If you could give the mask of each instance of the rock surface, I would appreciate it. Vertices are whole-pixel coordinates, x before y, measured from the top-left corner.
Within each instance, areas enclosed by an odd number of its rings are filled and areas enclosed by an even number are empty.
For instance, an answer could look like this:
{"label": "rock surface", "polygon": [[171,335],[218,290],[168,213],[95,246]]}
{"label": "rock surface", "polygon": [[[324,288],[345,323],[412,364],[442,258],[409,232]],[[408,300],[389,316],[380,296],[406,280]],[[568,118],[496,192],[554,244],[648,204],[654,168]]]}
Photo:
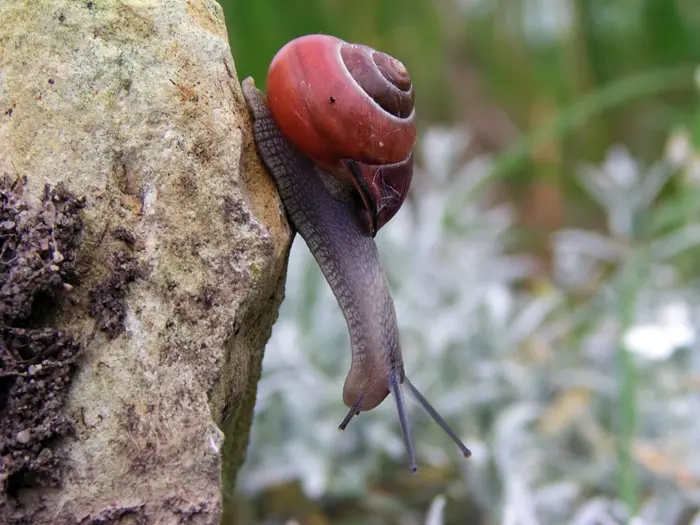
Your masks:
{"label": "rock surface", "polygon": [[[56,439],[36,440],[41,421],[9,428],[9,419],[0,417],[0,522],[44,524],[177,523],[216,524],[231,501],[233,479],[244,458],[264,347],[281,302],[290,235],[275,188],[258,159],[229,46],[221,8],[214,0],[50,1],[3,0],[0,7],[0,173],[18,181],[27,177],[20,196],[29,213],[39,213],[46,204],[46,184],[85,201],[74,275],[61,273],[56,293],[35,295],[30,315],[20,318],[21,329],[68,334],[81,350],[70,354],[75,370],[60,409],[67,425]],[[32,339],[23,335],[28,354],[13,350],[22,382],[36,386],[28,375],[59,359],[47,354],[46,340],[32,349]],[[8,477],[6,452],[23,448],[54,466],[50,477],[33,476],[31,461]],[[48,241],[39,251],[60,269],[59,245]],[[12,220],[3,226],[8,231],[19,232]],[[40,365],[21,362],[29,354]]]}

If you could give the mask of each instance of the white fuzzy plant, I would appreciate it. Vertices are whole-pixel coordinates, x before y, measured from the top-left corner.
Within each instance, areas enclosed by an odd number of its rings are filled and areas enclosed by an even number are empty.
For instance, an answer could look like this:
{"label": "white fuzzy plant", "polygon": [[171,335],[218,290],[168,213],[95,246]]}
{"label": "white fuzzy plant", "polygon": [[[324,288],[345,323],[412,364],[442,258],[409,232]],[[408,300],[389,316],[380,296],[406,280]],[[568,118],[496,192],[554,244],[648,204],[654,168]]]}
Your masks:
{"label": "white fuzzy plant", "polygon": [[[528,274],[528,263],[503,254],[502,236],[507,232],[512,220],[508,208],[485,209],[475,201],[462,208],[455,220],[459,233],[447,231],[443,220],[451,191],[469,192],[488,172],[488,162],[481,160],[460,168],[454,162],[469,138],[464,131],[437,130],[427,133],[420,145],[425,167],[414,175],[416,197],[377,236],[384,267],[390,280],[397,311],[407,372],[471,447],[482,452],[468,463],[485,463],[487,451],[471,407],[488,405],[501,395],[495,374],[523,374],[519,368],[504,372],[479,358],[492,350],[478,340],[488,333],[497,334],[512,322],[498,351],[504,356],[534,329],[552,304],[551,300],[530,304],[515,315],[512,310],[518,301],[509,290],[512,282]],[[239,478],[244,489],[250,491],[288,479],[301,479],[309,496],[330,492],[362,492],[368,475],[376,471],[380,455],[406,459],[393,403],[388,401],[353,422],[344,433],[336,428],[347,410],[342,403],[341,392],[350,357],[346,325],[333,296],[302,240],[296,239],[290,259],[285,300],[266,351],[246,469]],[[419,461],[424,463],[465,462],[437,426],[421,422],[423,415],[412,406],[411,417]]]}
{"label": "white fuzzy plant", "polygon": [[[700,291],[682,289],[672,266],[672,256],[697,244],[700,225],[686,224],[658,238],[629,242],[635,217],[651,212],[652,202],[672,172],[660,164],[644,173],[623,149],[613,149],[601,168],[581,170],[580,181],[607,214],[609,227],[606,234],[577,230],[560,231],[553,239],[556,280],[549,291],[535,295],[514,291],[513,283],[530,274],[528,259],[504,255],[504,242],[513,224],[507,207],[484,208],[478,198],[466,199],[489,173],[489,159],[478,159],[460,167],[456,161],[469,139],[463,130],[430,130],[420,142],[423,168],[414,175],[414,198],[380,233],[377,240],[395,300],[407,373],[462,437],[475,456],[465,461],[438,427],[409,405],[419,464],[458,464],[464,475],[449,487],[449,499],[468,498],[479,503],[491,522],[507,525],[627,523],[631,518],[616,495],[615,410],[618,378],[614,352],[621,340],[639,368],[637,432],[633,444],[640,480],[649,494],[635,518],[640,525],[666,523],[699,497],[691,487],[679,485],[679,471],[694,481],[700,479],[700,456],[693,444],[700,442],[699,400],[688,391],[700,370],[700,358],[673,359],[679,349],[697,346],[696,321],[700,306]],[[406,460],[394,406],[390,400],[358,418],[342,433],[336,428],[346,412],[340,396],[350,357],[346,325],[335,300],[301,238],[296,240],[290,259],[285,300],[266,351],[247,462],[239,478],[239,488],[249,493],[291,479],[299,479],[310,498],[326,494],[363,494],[385,456]],[[640,259],[645,277],[635,289],[633,323],[620,325],[618,288],[631,268],[638,272]],[[611,267],[611,275],[600,280],[589,301],[573,310],[564,308],[564,299]],[[425,520],[432,525],[440,525],[445,500],[436,499]],[[448,224],[445,219],[454,196],[464,203]],[[654,471],[642,462],[657,455],[669,463]],[[581,332],[576,339],[567,336],[574,330]]]}

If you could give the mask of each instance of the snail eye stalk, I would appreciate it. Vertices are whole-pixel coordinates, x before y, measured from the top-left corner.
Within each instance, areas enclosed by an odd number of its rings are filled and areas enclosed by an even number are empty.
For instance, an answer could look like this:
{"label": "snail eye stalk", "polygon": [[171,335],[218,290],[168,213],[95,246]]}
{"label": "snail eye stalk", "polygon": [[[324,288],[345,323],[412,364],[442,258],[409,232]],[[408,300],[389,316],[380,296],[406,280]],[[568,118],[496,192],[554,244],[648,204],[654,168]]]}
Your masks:
{"label": "snail eye stalk", "polygon": [[437,411],[427,400],[422,394],[410,381],[407,376],[404,379],[404,383],[407,387],[409,392],[416,400],[420,405],[443,430],[459,448],[465,458],[471,457],[472,453],[465,445]]}
{"label": "snail eye stalk", "polygon": [[390,374],[390,390],[394,396],[405,446],[410,462],[410,467],[413,472],[417,471],[417,469],[413,447],[411,434],[409,425],[401,386],[398,380],[398,376],[393,369]]}

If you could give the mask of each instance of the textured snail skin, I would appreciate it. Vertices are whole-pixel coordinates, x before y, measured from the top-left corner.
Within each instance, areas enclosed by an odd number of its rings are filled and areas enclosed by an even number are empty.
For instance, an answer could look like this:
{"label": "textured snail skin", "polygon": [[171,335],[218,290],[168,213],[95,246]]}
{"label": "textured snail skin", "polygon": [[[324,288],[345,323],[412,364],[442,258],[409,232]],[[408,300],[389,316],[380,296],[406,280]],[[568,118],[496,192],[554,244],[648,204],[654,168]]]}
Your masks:
{"label": "textured snail skin", "polygon": [[399,344],[398,329],[394,305],[374,240],[364,234],[355,214],[358,203],[349,197],[342,200],[331,195],[322,179],[323,174],[309,158],[299,154],[280,130],[266,105],[265,97],[254,85],[251,78],[243,81],[243,93],[253,117],[253,126],[257,149],[276,182],[279,194],[291,222],[304,239],[326,278],[346,318],[352,344],[352,364],[345,383],[343,394],[344,403],[361,411],[371,410],[384,400],[390,391],[389,376],[395,377],[399,384],[404,380],[404,368]]}

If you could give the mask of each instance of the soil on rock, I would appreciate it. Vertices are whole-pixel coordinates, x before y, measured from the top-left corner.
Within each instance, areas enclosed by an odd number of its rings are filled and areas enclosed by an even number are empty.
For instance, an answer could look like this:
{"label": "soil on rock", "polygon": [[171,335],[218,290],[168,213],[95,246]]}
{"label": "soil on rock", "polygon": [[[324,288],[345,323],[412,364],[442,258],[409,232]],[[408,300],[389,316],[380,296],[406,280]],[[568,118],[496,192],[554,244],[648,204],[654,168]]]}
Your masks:
{"label": "soil on rock", "polygon": [[98,328],[104,332],[109,339],[114,339],[124,331],[124,324],[126,316],[126,289],[128,284],[134,281],[141,272],[136,260],[130,252],[120,250],[113,253],[110,269],[110,275],[90,290],[90,304],[89,309],[91,316],[95,318]]}
{"label": "soil on rock", "polygon": [[69,293],[76,278],[76,256],[82,242],[83,222],[80,213],[85,204],[84,199],[73,196],[59,185],[55,188],[46,187],[40,204],[35,207],[28,206],[23,197],[24,180],[0,176],[0,487],[0,522],[12,522],[10,503],[20,488],[40,485],[57,486],[59,458],[52,451],[52,442],[71,431],[72,424],[62,413],[62,406],[82,347],[70,334],[50,325],[51,316],[62,296]]}

